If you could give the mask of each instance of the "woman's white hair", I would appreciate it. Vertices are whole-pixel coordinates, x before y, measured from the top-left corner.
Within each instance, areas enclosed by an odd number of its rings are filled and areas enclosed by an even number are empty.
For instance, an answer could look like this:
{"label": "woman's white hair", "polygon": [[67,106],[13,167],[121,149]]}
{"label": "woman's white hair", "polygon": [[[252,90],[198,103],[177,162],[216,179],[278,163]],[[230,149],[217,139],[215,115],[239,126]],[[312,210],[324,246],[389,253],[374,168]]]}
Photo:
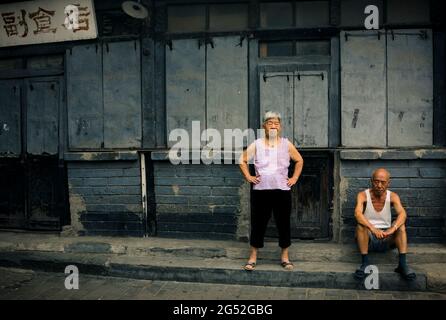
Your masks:
{"label": "woman's white hair", "polygon": [[273,111],[267,111],[264,115],[263,119],[263,123],[264,123],[270,119],[272,118],[276,118],[280,121],[281,121],[281,117],[280,113]]}

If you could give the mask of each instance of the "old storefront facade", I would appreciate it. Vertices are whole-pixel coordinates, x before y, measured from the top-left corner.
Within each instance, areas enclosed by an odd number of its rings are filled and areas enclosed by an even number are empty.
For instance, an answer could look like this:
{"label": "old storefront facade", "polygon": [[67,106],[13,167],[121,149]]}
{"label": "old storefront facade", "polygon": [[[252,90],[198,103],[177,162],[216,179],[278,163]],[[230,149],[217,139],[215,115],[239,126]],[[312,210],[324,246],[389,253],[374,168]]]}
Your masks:
{"label": "old storefront facade", "polygon": [[[446,181],[445,30],[441,15],[442,1],[357,0],[305,1],[165,1],[141,1],[149,10],[149,18],[141,20],[126,15],[121,8],[121,1],[94,1],[98,38],[2,47],[0,51],[0,195],[0,228],[9,229],[67,231],[82,235],[162,236],[214,239],[247,239],[249,233],[250,187],[243,179],[236,164],[172,164],[168,158],[168,150],[175,142],[169,140],[169,133],[178,127],[192,132],[192,121],[200,121],[200,129],[258,129],[263,111],[274,109],[283,115],[284,133],[300,150],[306,162],[300,181],[293,191],[292,237],[296,239],[342,242],[352,241],[354,226],[353,210],[356,193],[367,186],[373,168],[387,167],[392,175],[391,190],[397,191],[407,209],[409,237],[416,242],[440,242],[445,240]],[[364,8],[372,3],[379,9],[379,30],[366,30]],[[275,237],[273,227],[267,235]]]}

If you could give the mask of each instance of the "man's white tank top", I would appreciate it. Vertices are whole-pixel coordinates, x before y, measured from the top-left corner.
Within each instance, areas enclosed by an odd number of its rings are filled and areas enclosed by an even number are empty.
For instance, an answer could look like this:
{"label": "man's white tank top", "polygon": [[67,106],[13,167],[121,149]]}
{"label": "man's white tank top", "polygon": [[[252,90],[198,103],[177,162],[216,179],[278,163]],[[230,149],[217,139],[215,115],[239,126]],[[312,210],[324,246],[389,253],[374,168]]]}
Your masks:
{"label": "man's white tank top", "polygon": [[365,191],[367,198],[367,203],[364,215],[371,224],[376,228],[386,229],[391,227],[391,206],[390,195],[391,191],[387,190],[386,200],[383,208],[381,212],[377,212],[373,206],[371,199],[370,193],[370,189],[366,189]]}

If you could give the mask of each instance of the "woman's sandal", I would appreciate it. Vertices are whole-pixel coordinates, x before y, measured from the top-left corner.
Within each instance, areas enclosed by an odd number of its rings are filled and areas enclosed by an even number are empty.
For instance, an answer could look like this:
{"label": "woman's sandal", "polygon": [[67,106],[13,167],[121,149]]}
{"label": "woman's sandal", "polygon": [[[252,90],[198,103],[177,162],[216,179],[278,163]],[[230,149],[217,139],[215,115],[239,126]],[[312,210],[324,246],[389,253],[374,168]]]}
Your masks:
{"label": "woman's sandal", "polygon": [[289,261],[284,261],[280,263],[282,264],[281,265],[284,269],[289,270],[293,270],[294,266],[294,264]]}
{"label": "woman's sandal", "polygon": [[248,271],[252,271],[254,270],[256,266],[256,262],[249,262],[244,266],[244,270]]}

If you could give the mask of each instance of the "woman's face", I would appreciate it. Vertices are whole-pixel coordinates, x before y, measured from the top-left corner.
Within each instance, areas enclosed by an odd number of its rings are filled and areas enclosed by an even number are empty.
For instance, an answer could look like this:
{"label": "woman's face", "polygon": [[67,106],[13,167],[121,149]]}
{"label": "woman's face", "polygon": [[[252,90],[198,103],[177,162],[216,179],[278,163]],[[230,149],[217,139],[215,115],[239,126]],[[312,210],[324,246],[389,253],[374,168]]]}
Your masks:
{"label": "woman's face", "polygon": [[274,138],[279,136],[281,129],[281,123],[279,119],[277,118],[270,118],[265,122],[263,126],[265,130],[266,136],[269,138]]}

